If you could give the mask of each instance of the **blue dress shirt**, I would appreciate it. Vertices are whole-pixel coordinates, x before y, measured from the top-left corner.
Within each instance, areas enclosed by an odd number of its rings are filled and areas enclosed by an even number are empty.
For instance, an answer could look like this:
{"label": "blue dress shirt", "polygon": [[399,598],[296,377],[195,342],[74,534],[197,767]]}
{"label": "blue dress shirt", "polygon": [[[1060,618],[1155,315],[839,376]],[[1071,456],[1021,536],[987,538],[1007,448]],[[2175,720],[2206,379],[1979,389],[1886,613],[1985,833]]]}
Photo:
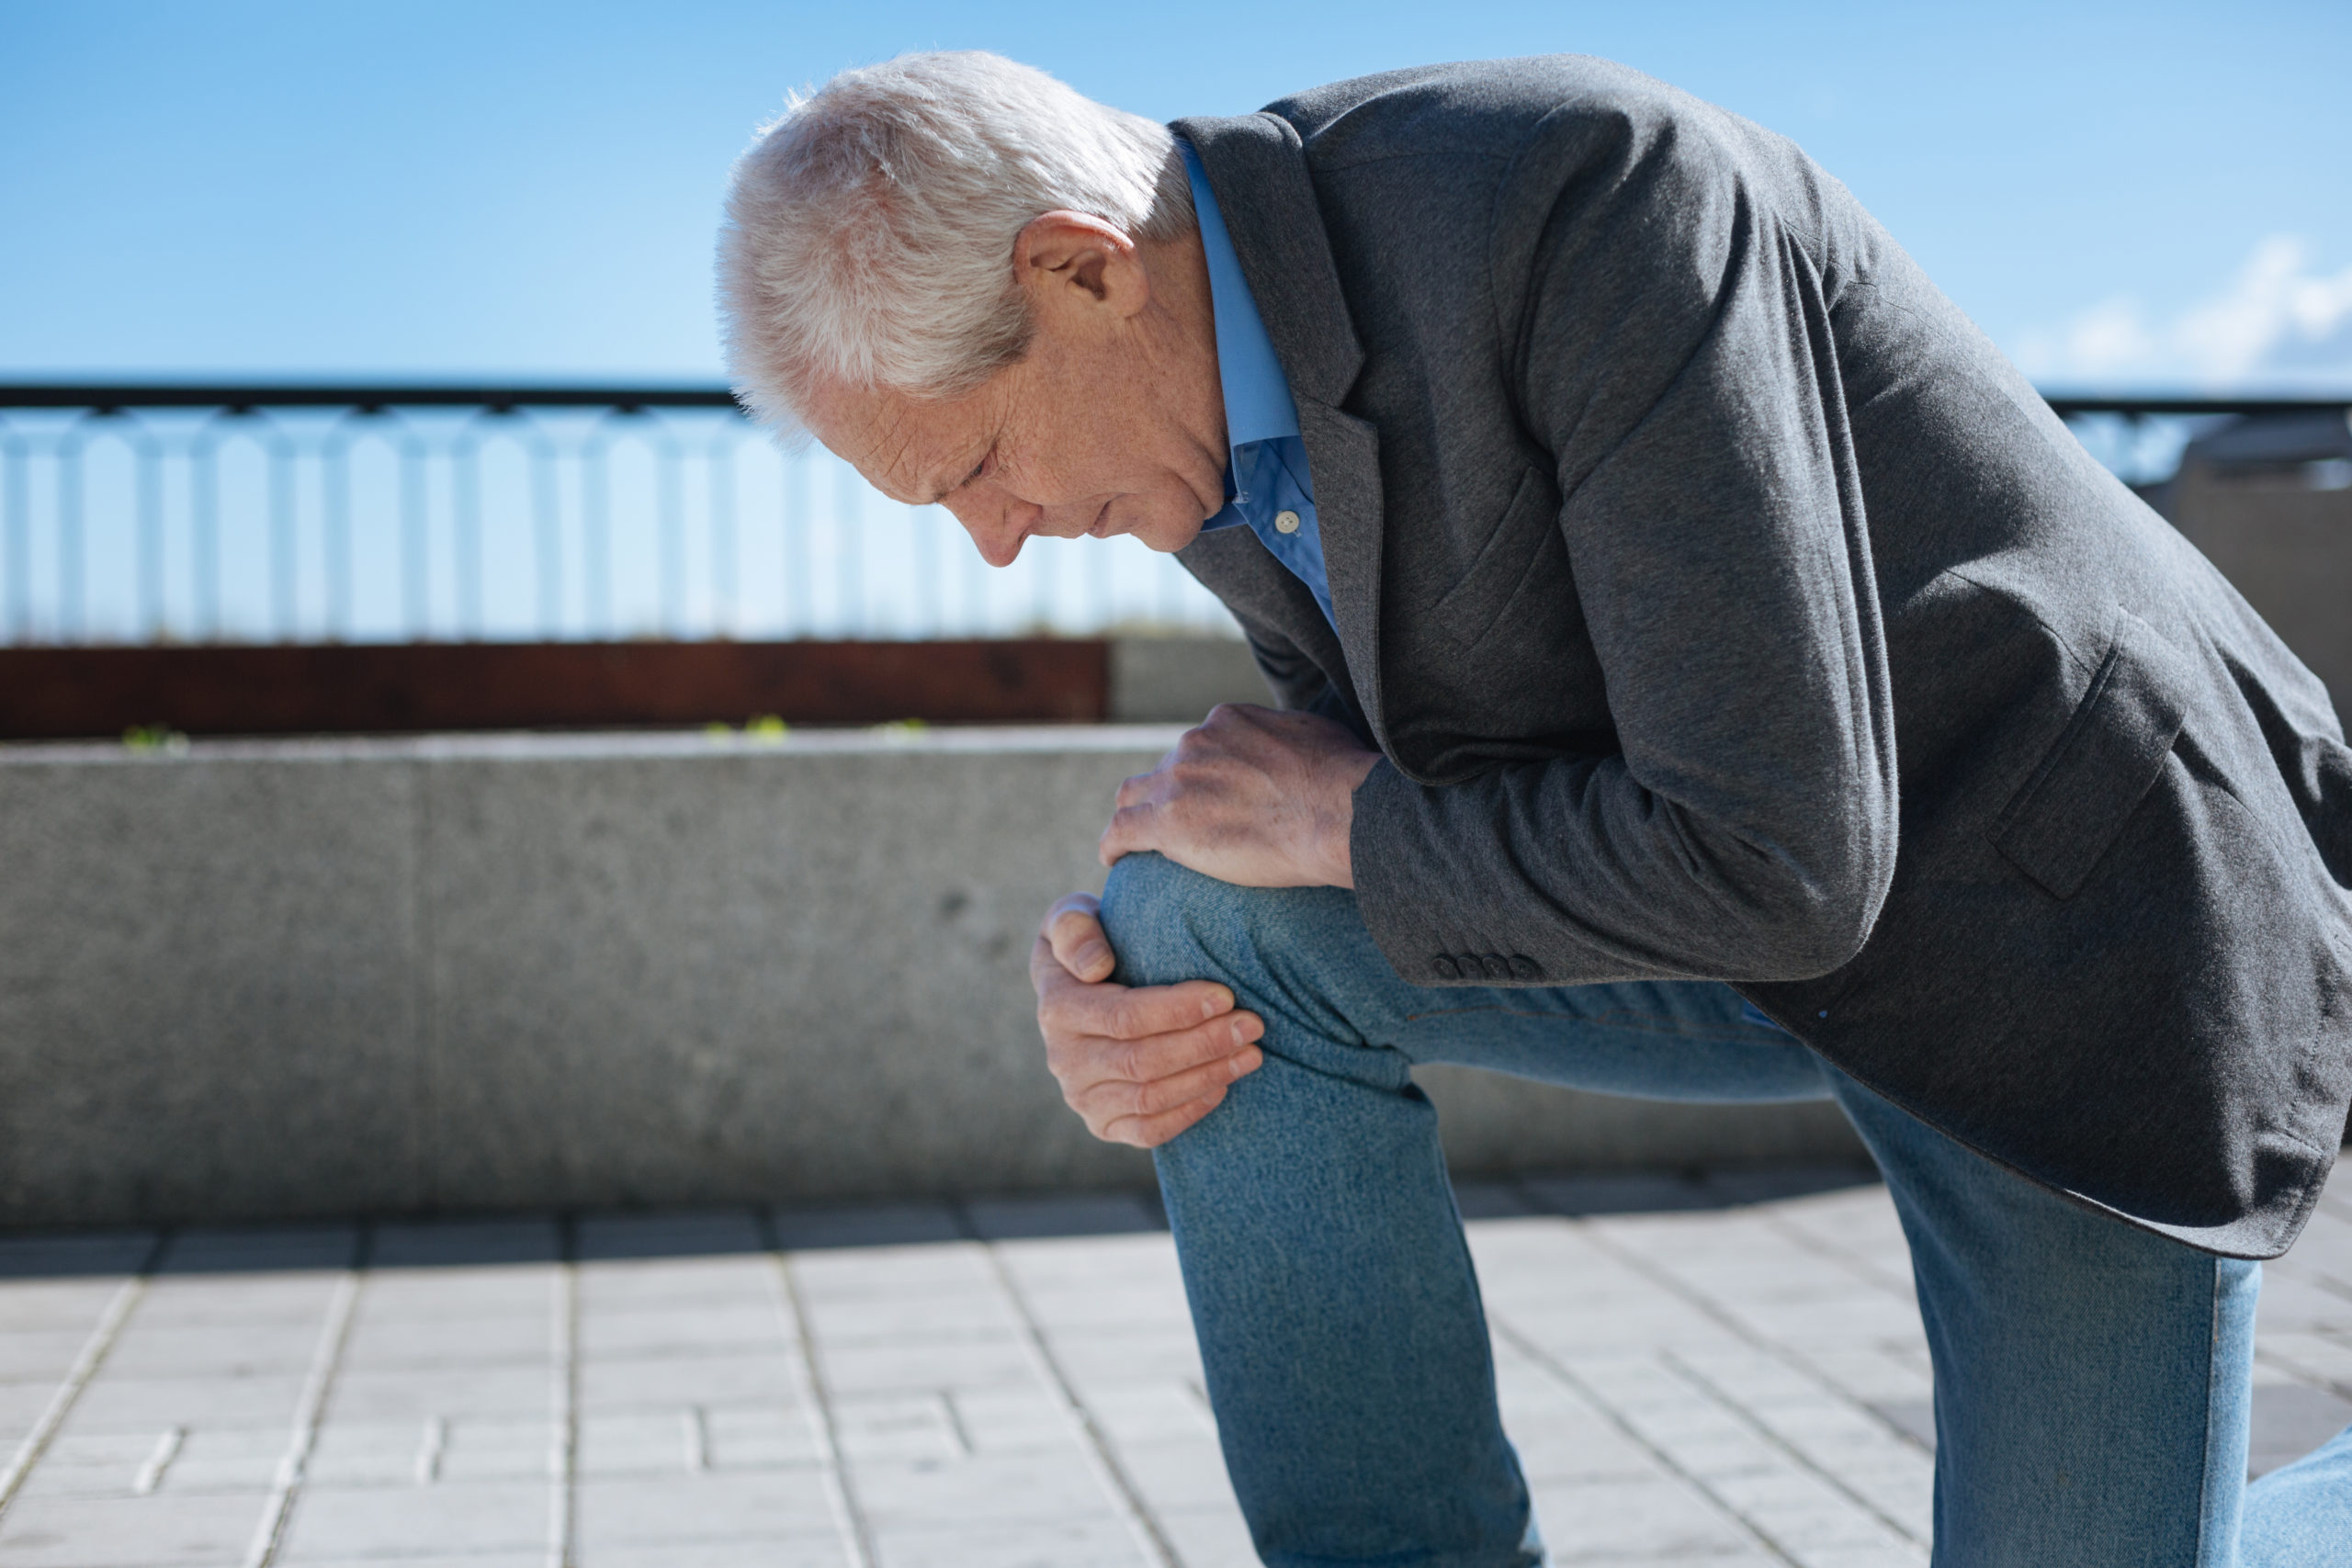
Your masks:
{"label": "blue dress shirt", "polygon": [[1225,477],[1226,506],[1204,524],[1204,531],[1237,525],[1250,526],[1274,557],[1304,582],[1336,631],[1308,467],[1290,389],[1238,263],[1215,198],[1193,148],[1179,141],[1189,176],[1210,286],[1222,391],[1231,455]]}

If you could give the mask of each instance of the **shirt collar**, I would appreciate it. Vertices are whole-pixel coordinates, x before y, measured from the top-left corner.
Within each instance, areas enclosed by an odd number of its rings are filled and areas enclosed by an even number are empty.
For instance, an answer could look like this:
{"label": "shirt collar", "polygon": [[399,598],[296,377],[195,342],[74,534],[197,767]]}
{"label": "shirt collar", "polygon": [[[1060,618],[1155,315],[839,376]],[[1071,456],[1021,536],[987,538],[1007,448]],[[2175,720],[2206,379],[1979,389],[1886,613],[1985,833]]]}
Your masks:
{"label": "shirt collar", "polygon": [[1214,195],[1193,147],[1180,140],[1177,143],[1185,163],[1211,288],[1216,342],[1229,446],[1237,449],[1253,443],[1299,435],[1299,425],[1288,382],[1255,304]]}

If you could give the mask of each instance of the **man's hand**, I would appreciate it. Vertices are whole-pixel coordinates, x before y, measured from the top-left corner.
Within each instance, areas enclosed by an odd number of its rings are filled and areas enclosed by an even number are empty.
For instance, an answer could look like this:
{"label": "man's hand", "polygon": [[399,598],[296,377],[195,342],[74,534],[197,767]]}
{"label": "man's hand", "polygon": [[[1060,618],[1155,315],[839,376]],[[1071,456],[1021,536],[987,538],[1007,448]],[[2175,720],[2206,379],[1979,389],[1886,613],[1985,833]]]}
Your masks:
{"label": "man's hand", "polygon": [[1186,735],[1153,772],[1127,779],[1117,793],[1117,808],[1099,844],[1100,858],[1107,865],[1127,853],[1154,850],[1194,871],[1236,885],[1255,886],[1353,886],[1349,840],[1354,790],[1380,759],[1343,727],[1317,716],[1246,705],[1223,705]]}
{"label": "man's hand", "polygon": [[1258,1015],[1236,1009],[1233,993],[1222,985],[1199,980],[1166,987],[1129,987],[1108,983],[1115,963],[1098,917],[1099,902],[1091,895],[1072,894],[1052,907],[1033,949],[1031,969],[1050,1069],[1062,1087],[1065,1099],[1098,1139],[1151,1148],[1187,1130],[1223,1100],[1228,1085],[1260,1066],[1263,1056],[1254,1044],[1264,1030]]}

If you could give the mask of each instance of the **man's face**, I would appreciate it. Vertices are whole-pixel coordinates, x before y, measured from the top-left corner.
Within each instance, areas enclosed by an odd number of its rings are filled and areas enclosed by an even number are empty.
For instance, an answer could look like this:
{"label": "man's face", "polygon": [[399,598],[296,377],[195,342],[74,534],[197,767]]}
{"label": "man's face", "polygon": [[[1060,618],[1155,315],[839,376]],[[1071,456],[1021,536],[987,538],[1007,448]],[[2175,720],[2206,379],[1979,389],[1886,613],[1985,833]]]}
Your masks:
{"label": "man's face", "polygon": [[992,566],[1010,565],[1026,537],[1132,535],[1157,551],[1181,550],[1222,505],[1227,449],[1205,276],[1196,241],[1140,249],[1093,220],[1054,214],[1025,230],[1014,259],[1030,298],[1034,333],[1026,355],[970,393],[952,400],[918,400],[892,391],[830,385],[816,388],[802,412],[813,434],[885,494],[911,504],[942,503],[952,512]]}

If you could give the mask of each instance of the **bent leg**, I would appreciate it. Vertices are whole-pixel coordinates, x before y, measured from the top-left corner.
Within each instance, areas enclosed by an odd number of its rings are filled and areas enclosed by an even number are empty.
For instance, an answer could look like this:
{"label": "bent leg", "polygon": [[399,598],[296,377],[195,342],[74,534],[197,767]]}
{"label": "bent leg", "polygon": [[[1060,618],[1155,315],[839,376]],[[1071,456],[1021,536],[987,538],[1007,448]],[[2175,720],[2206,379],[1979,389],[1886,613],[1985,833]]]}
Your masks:
{"label": "bent leg", "polygon": [[1434,1111],[1408,1076],[1417,1061],[1455,1061],[1592,1089],[1684,1100],[1806,1100],[1827,1092],[1815,1058],[1721,987],[1696,985],[1422,988],[1400,981],[1371,940],[1351,895],[1337,889],[1243,889],[1189,872],[1156,855],[1131,855],[1113,868],[1102,912],[1125,982],[1218,979],[1265,1020],[1264,1065],[1232,1086],[1219,1109],[1155,1153],[1232,1480],[1261,1556],[1276,1568],[1351,1561],[1517,1565],[1533,1557],[1525,1490],[1499,1425],[1483,1310],[1438,1140]]}
{"label": "bent leg", "polygon": [[1404,1055],[1369,1042],[1349,1014],[1364,1007],[1342,976],[1307,976],[1284,958],[1325,947],[1353,914],[1353,900],[1333,889],[1250,890],[1211,881],[1152,856],[1128,856],[1113,870],[1102,916],[1126,982],[1217,978],[1266,1020],[1263,1066],[1234,1084],[1218,1110],[1155,1153],[1229,1473],[1261,1558],[1273,1568],[1372,1562],[1511,1568],[1533,1562],[1526,1491],[1498,1421],[1484,1314],[1427,1100],[1411,1084]]}
{"label": "bent leg", "polygon": [[[2251,1359],[2259,1265],[2211,1257],[2076,1205],[1978,1156],[1841,1075],[1832,1075],[1835,1091],[1884,1171],[1907,1237],[1935,1372],[1936,1466],[1934,1562],[1962,1568],[2233,1568],[2248,1449]],[[2249,1556],[2245,1568],[2272,1568],[2268,1561]]]}

